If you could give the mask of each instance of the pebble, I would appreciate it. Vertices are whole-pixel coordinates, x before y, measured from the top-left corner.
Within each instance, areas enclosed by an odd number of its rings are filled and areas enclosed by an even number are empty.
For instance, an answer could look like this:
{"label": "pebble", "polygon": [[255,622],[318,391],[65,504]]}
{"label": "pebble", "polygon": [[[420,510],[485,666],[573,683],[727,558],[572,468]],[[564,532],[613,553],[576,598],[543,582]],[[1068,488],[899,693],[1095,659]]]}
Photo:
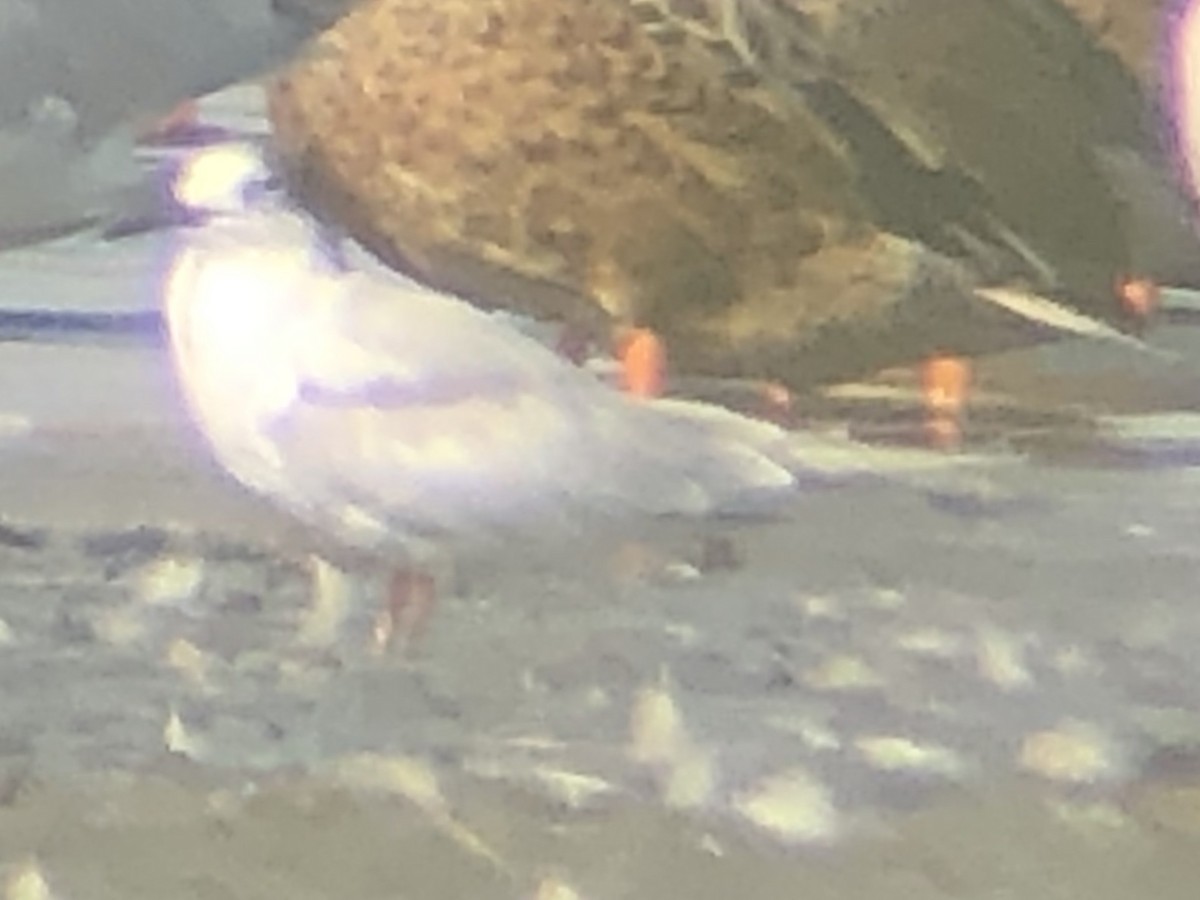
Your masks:
{"label": "pebble", "polygon": [[839,831],[839,817],[829,789],[803,768],[795,767],[778,773],[762,780],[749,790],[734,799],[734,809],[751,824],[778,840],[788,844],[803,844],[826,843],[835,839]]}
{"label": "pebble", "polygon": [[163,729],[163,744],[167,752],[195,761],[202,761],[207,754],[205,744],[187,729],[176,710],[171,709]]}
{"label": "pebble", "polygon": [[933,744],[921,745],[907,738],[895,736],[865,736],[857,739],[854,744],[865,760],[877,769],[890,772],[904,772],[950,776],[960,775],[965,767],[963,759],[950,748]]}
{"label": "pebble", "polygon": [[564,881],[553,877],[547,877],[540,881],[533,895],[534,900],[583,900],[582,895]]}
{"label": "pebble", "polygon": [[694,809],[704,806],[712,796],[717,779],[713,753],[695,742],[689,732],[679,709],[667,686],[668,680],[664,674],[658,685],[641,689],[635,698],[630,717],[630,738],[626,753],[633,762],[650,767],[655,770],[663,802],[674,809]]}
{"label": "pebble", "polygon": [[984,628],[978,633],[976,650],[978,669],[980,676],[1003,691],[1010,692],[1028,689],[1033,685],[1034,679],[1026,664],[1024,641],[1010,633],[997,628]]}
{"label": "pebble", "polygon": [[836,691],[860,691],[875,690],[883,687],[885,680],[862,658],[851,655],[839,655],[829,658],[819,665],[807,671],[804,676],[805,683],[814,689]]}
{"label": "pebble", "polygon": [[674,758],[664,767],[661,778],[661,793],[663,802],[672,809],[685,810],[700,809],[708,804],[714,793],[718,779],[714,754],[706,748],[691,744],[681,748]]}
{"label": "pebble", "polygon": [[5,885],[4,900],[51,900],[54,896],[47,882],[37,861],[31,859],[14,868],[7,879]]}
{"label": "pebble", "polygon": [[962,656],[965,651],[965,641],[961,635],[945,629],[930,627],[909,630],[898,635],[895,640],[897,648],[918,657],[940,661],[949,661]]}
{"label": "pebble", "polygon": [[140,604],[127,604],[104,610],[91,621],[91,633],[96,639],[115,647],[127,647],[143,640],[148,633],[149,629]]}
{"label": "pebble", "polygon": [[165,655],[166,663],[195,687],[206,693],[215,692],[211,677],[214,664],[212,655],[204,651],[186,639],[176,638],[169,643]]}
{"label": "pebble", "polygon": [[807,717],[774,715],[767,718],[765,722],[768,726],[784,733],[795,735],[809,749],[815,751],[835,751],[841,748],[842,741],[835,731],[826,724]]}
{"label": "pebble", "polygon": [[681,713],[665,683],[656,686],[643,688],[636,694],[630,714],[628,756],[634,762],[645,765],[670,764],[682,750],[692,744]]}
{"label": "pebble", "polygon": [[601,778],[565,770],[539,766],[532,769],[532,774],[554,799],[571,809],[576,810],[592,807],[600,798],[616,793],[616,788],[612,783]]}
{"label": "pebble", "polygon": [[137,571],[134,577],[135,584],[134,591],[136,598],[148,605],[176,605],[192,599],[198,592],[204,580],[204,561],[195,558],[167,557],[148,564]]}
{"label": "pebble", "polygon": [[1078,720],[1065,720],[1052,729],[1028,734],[1023,741],[1019,755],[1019,765],[1025,770],[1052,781],[1074,784],[1088,784],[1103,780],[1116,774],[1120,767],[1114,742],[1103,730],[1093,724]]}
{"label": "pebble", "polygon": [[837,622],[846,620],[846,614],[841,604],[836,598],[826,595],[802,595],[795,598],[793,602],[797,609],[807,618],[811,619]]}
{"label": "pebble", "polygon": [[435,772],[427,763],[410,756],[363,753],[340,758],[333,765],[335,782],[352,789],[376,792],[403,797],[424,811],[439,814],[447,813],[447,805]]}

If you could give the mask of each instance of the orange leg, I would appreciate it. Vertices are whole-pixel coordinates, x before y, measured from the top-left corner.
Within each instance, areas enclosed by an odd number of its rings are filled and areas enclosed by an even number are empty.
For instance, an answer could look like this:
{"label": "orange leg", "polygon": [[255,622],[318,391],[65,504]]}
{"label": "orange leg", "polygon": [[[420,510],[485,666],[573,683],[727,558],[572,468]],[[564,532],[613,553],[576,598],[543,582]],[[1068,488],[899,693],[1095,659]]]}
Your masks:
{"label": "orange leg", "polygon": [[1130,276],[1118,280],[1116,287],[1117,296],[1122,309],[1139,327],[1145,326],[1157,311],[1159,304],[1159,287],[1153,280],[1144,277]]}
{"label": "orange leg", "polygon": [[394,648],[405,651],[414,644],[427,627],[436,603],[436,585],[433,577],[428,573],[410,569],[398,569],[390,576],[385,606],[377,615],[373,631],[374,647],[379,651],[388,651]]}
{"label": "orange leg", "polygon": [[925,411],[925,431],[932,445],[942,449],[951,449],[960,445],[962,438],[962,422],[969,394],[971,377],[971,363],[964,358],[946,355],[930,357],[922,366],[922,395]]}
{"label": "orange leg", "polygon": [[763,407],[760,414],[766,420],[785,427],[793,423],[793,395],[790,389],[784,385],[774,381],[765,381],[760,383],[760,389],[763,402]]}
{"label": "orange leg", "polygon": [[618,339],[617,355],[621,364],[622,386],[624,391],[638,397],[659,397],[665,392],[667,368],[667,353],[664,341],[653,331],[646,328],[632,328]]}
{"label": "orange leg", "polygon": [[[664,341],[652,329],[641,327],[627,329],[617,337],[616,355],[620,364],[620,384],[623,391],[637,397],[649,398],[660,397],[666,393],[669,371],[668,352]],[[745,413],[782,424],[790,420],[792,408],[792,394],[788,388],[774,381],[754,381],[751,397],[747,398],[750,409],[742,409]]]}

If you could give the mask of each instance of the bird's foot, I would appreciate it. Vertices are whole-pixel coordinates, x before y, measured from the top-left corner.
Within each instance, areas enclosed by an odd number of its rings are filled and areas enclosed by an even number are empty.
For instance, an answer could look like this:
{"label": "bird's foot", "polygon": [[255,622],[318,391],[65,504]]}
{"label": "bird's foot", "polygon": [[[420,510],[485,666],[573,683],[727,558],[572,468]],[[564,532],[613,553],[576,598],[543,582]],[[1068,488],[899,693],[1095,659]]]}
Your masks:
{"label": "bird's foot", "polygon": [[664,342],[653,330],[646,328],[630,328],[618,336],[616,344],[616,353],[621,369],[621,389],[630,395],[647,398],[658,397],[665,393],[667,377],[667,350]]}
{"label": "bird's foot", "polygon": [[930,357],[922,366],[922,396],[925,416],[924,431],[929,444],[936,449],[952,450],[960,447],[963,439],[963,424],[970,392],[971,366],[969,361],[961,357],[946,355]]}
{"label": "bird's foot", "polygon": [[372,647],[377,652],[409,652],[426,629],[436,604],[436,585],[433,576],[426,572],[408,569],[399,569],[390,576],[384,608],[377,614],[372,632]]}
{"label": "bird's foot", "polygon": [[1142,332],[1158,311],[1160,303],[1160,290],[1158,284],[1150,278],[1134,276],[1117,278],[1115,289],[1118,301],[1122,310],[1137,332]]}

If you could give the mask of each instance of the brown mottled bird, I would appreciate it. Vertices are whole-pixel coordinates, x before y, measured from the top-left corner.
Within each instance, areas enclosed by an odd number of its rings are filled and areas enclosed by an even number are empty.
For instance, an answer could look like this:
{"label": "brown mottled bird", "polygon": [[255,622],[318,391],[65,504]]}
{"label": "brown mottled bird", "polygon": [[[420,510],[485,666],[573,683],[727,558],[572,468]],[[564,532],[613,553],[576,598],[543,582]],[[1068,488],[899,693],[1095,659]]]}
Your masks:
{"label": "brown mottled bird", "polygon": [[669,347],[673,370],[805,385],[843,379],[940,353],[975,354],[1046,337],[1059,327],[1104,333],[1122,317],[1111,286],[1128,268],[1124,213],[1092,157],[1095,146],[1134,141],[1142,102],[1133,79],[1051,0],[366,0],[325,34],[272,85],[269,104],[280,156],[300,199],[395,268],[479,303],[553,317],[602,336],[614,325],[652,329]]}

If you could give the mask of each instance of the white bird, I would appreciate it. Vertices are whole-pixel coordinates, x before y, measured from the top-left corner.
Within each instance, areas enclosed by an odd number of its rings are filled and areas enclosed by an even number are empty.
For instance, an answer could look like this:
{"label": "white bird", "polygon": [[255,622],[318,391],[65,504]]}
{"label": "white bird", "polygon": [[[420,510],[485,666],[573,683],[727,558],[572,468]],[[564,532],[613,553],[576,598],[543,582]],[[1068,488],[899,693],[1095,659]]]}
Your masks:
{"label": "white bird", "polygon": [[283,60],[308,36],[328,22],[347,0],[7,0],[0,3],[0,247],[22,243],[123,212],[126,205],[140,201],[141,175],[131,152],[137,130],[181,102],[265,70]]}
{"label": "white bird", "polygon": [[778,427],[703,405],[623,396],[501,320],[458,299],[430,291],[374,264],[344,270],[322,253],[311,221],[275,202],[239,211],[269,177],[255,151],[240,145],[206,149],[182,169],[175,188],[179,202],[214,213],[203,226],[181,231],[181,244],[165,282],[165,309],[174,361],[191,412],[220,463],[239,481],[346,548],[404,567],[422,567],[441,552],[474,554],[519,549],[522,555],[573,550],[572,541],[624,538],[663,519],[737,511],[791,493],[800,464],[790,435]]}

